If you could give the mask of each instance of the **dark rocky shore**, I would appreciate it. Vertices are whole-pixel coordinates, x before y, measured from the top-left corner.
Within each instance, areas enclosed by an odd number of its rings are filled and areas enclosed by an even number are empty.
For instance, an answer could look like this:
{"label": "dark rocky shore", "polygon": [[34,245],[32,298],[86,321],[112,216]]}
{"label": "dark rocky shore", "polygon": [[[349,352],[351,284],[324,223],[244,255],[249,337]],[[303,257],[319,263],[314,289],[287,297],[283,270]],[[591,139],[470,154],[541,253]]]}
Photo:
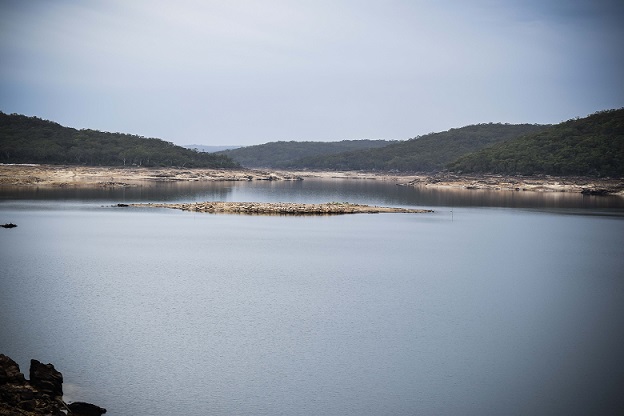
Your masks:
{"label": "dark rocky shore", "polygon": [[30,366],[29,381],[20,370],[19,365],[6,355],[0,353],[0,416],[38,416],[42,415],[57,416],[99,416],[106,413],[106,409],[84,402],[64,403],[63,398],[63,375],[50,364],[45,364],[33,359]]}

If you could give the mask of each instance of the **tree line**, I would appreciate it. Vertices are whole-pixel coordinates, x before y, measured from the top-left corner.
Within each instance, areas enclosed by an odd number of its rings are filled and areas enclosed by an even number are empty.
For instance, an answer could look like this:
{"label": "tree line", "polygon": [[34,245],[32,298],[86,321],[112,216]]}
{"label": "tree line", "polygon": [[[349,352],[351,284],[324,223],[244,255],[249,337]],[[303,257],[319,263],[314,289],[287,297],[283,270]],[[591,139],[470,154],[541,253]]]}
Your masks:
{"label": "tree line", "polygon": [[554,125],[483,123],[425,135],[402,141],[370,140],[345,140],[337,142],[310,142],[282,141],[212,153],[206,153],[184,148],[159,139],[119,133],[110,133],[87,129],[77,130],[35,117],[0,113],[0,163],[35,163],[119,166],[119,165],[230,168],[243,166],[288,169],[350,170],[418,172],[433,172],[447,170],[456,172],[517,174],[524,175],[539,174],[624,177],[624,109],[600,111],[585,118],[578,118]]}
{"label": "tree line", "polygon": [[244,166],[251,167],[264,167],[298,169],[343,170],[374,170],[387,171],[428,172],[443,170],[447,164],[467,153],[479,150],[492,144],[518,137],[522,135],[545,130],[547,126],[527,124],[516,125],[488,123],[468,126],[439,133],[433,133],[403,141],[364,140],[323,143],[324,142],[275,142],[223,152]]}
{"label": "tree line", "polygon": [[541,132],[501,143],[472,154],[465,155],[448,166],[450,170],[458,172],[483,172],[526,175],[543,174],[566,176],[575,175],[581,176],[624,177],[624,109],[601,111],[584,118],[570,120],[556,125]]}
{"label": "tree line", "polygon": [[217,168],[230,168],[239,167],[238,163],[226,156],[199,152],[181,147],[160,139],[120,133],[101,132],[97,130],[69,128],[48,120],[16,114],[7,114],[0,112],[0,162],[5,163],[31,163],[114,166],[137,166],[154,167],[163,166]]}
{"label": "tree line", "polygon": [[265,144],[245,147],[218,152],[230,157],[245,167],[262,168],[285,168],[308,167],[303,163],[295,163],[306,158],[317,157],[321,158],[345,152],[385,147],[393,141],[381,140],[373,140],[363,139],[361,140],[346,140],[333,142],[299,141],[284,141],[270,142]]}
{"label": "tree line", "polygon": [[275,142],[224,152],[244,166],[295,169],[425,172],[452,171],[459,173],[492,173],[525,175],[542,174],[564,176],[597,176],[624,177],[624,109],[600,111],[587,117],[570,120],[554,125],[483,123],[425,135],[402,141],[369,141],[358,148],[348,141],[330,143],[312,142]]}

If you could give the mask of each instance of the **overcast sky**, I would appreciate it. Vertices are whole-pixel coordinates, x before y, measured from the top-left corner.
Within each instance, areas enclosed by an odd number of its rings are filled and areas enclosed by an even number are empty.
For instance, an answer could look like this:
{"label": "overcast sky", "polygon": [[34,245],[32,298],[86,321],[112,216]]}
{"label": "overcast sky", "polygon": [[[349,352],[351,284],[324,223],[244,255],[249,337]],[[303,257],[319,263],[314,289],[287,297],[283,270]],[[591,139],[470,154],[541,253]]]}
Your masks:
{"label": "overcast sky", "polygon": [[101,0],[0,0],[0,111],[36,116],[69,126],[161,138],[179,144],[248,145],[280,140],[406,139],[419,135],[482,122],[555,123],[601,110],[624,107],[624,1],[618,0],[377,0]]}

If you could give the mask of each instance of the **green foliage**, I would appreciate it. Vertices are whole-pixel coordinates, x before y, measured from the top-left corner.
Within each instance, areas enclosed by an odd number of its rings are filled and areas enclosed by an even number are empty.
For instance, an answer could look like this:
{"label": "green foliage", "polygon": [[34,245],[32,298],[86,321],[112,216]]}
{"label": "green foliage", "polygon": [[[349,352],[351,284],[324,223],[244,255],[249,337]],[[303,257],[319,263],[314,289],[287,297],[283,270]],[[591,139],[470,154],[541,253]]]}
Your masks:
{"label": "green foliage", "polygon": [[544,131],[492,146],[475,153],[466,155],[449,164],[449,169],[459,172],[481,172],[528,175],[535,174],[624,177],[624,109],[599,112],[585,118],[570,120],[551,127]]}
{"label": "green foliage", "polygon": [[427,172],[449,169],[460,172],[482,172],[516,174],[536,174],[602,176],[624,176],[624,109],[599,112],[586,118],[571,120],[554,126],[494,124],[479,124],[426,135],[403,141],[365,140],[348,140],[337,142],[276,142],[213,153],[205,153],[180,147],[163,140],[119,133],[107,133],[94,130],[78,130],[34,117],[0,113],[0,163],[46,163],[53,164],[165,166],[223,168],[243,166],[254,167],[344,170],[369,170]]}
{"label": "green foliage", "polygon": [[392,142],[381,140],[345,140],[337,142],[311,142],[281,141],[223,151],[218,153],[226,155],[246,167],[265,168],[281,168],[304,167],[297,162],[305,158],[325,156],[342,152],[373,148],[379,148],[387,145]]}
{"label": "green foliage", "polygon": [[81,130],[65,127],[53,122],[37,118],[14,114],[8,115],[0,112],[0,163],[32,163],[119,166],[119,165],[195,167],[216,168],[230,168],[240,166],[226,156],[203,153],[177,146],[172,143],[158,139],[119,133],[110,133],[87,129]]}
{"label": "green foliage", "polygon": [[439,133],[433,133],[404,141],[395,142],[381,148],[352,151],[322,156],[309,156],[291,162],[287,167],[294,168],[304,168],[350,170],[369,170],[427,172],[436,171],[444,169],[445,165],[463,155],[486,147],[494,143],[510,140],[529,133],[543,131],[547,126],[524,124],[520,125],[498,124],[489,123],[468,126]]}

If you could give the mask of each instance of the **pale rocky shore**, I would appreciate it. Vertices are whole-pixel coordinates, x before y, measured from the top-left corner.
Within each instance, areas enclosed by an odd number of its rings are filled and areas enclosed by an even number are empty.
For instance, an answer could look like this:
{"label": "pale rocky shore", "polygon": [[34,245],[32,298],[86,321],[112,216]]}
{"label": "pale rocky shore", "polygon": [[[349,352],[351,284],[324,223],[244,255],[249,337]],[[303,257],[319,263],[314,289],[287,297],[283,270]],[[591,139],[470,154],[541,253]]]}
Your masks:
{"label": "pale rocky shore", "polygon": [[320,204],[286,203],[233,202],[201,202],[197,203],[157,203],[135,204],[128,205],[124,204],[118,204],[119,208],[128,206],[139,207],[168,208],[194,212],[215,213],[273,215],[332,215],[366,213],[372,214],[377,213],[423,213],[434,212],[431,210],[398,208],[373,206],[358,204],[336,202]]}
{"label": "pale rocky shore", "polygon": [[238,170],[192,168],[194,169],[174,168],[113,167],[72,166],[60,165],[10,165],[0,164],[0,186],[30,186],[53,187],[124,187],[142,185],[161,182],[187,181],[241,181],[264,180],[300,180],[300,177],[296,177],[286,172],[278,173],[270,171],[238,169]]}
{"label": "pale rocky shore", "polygon": [[461,175],[449,173],[418,174],[383,172],[327,171],[293,171],[246,169],[163,168],[121,167],[64,166],[52,165],[0,165],[0,187],[116,187],[147,186],[161,182],[244,181],[265,180],[269,181],[294,180],[303,180],[311,178],[338,179],[371,179],[390,182],[403,186],[496,191],[565,192],[599,195],[617,195],[624,196],[624,178],[598,178],[576,177],[490,175]]}
{"label": "pale rocky shore", "polygon": [[470,190],[550,192],[558,192],[579,193],[593,195],[617,195],[624,196],[624,178],[599,178],[577,177],[559,177],[546,175],[534,176],[521,176],[486,174],[474,175],[466,174],[439,173],[431,175],[417,176],[402,184],[409,186],[420,186],[444,188],[458,188]]}

